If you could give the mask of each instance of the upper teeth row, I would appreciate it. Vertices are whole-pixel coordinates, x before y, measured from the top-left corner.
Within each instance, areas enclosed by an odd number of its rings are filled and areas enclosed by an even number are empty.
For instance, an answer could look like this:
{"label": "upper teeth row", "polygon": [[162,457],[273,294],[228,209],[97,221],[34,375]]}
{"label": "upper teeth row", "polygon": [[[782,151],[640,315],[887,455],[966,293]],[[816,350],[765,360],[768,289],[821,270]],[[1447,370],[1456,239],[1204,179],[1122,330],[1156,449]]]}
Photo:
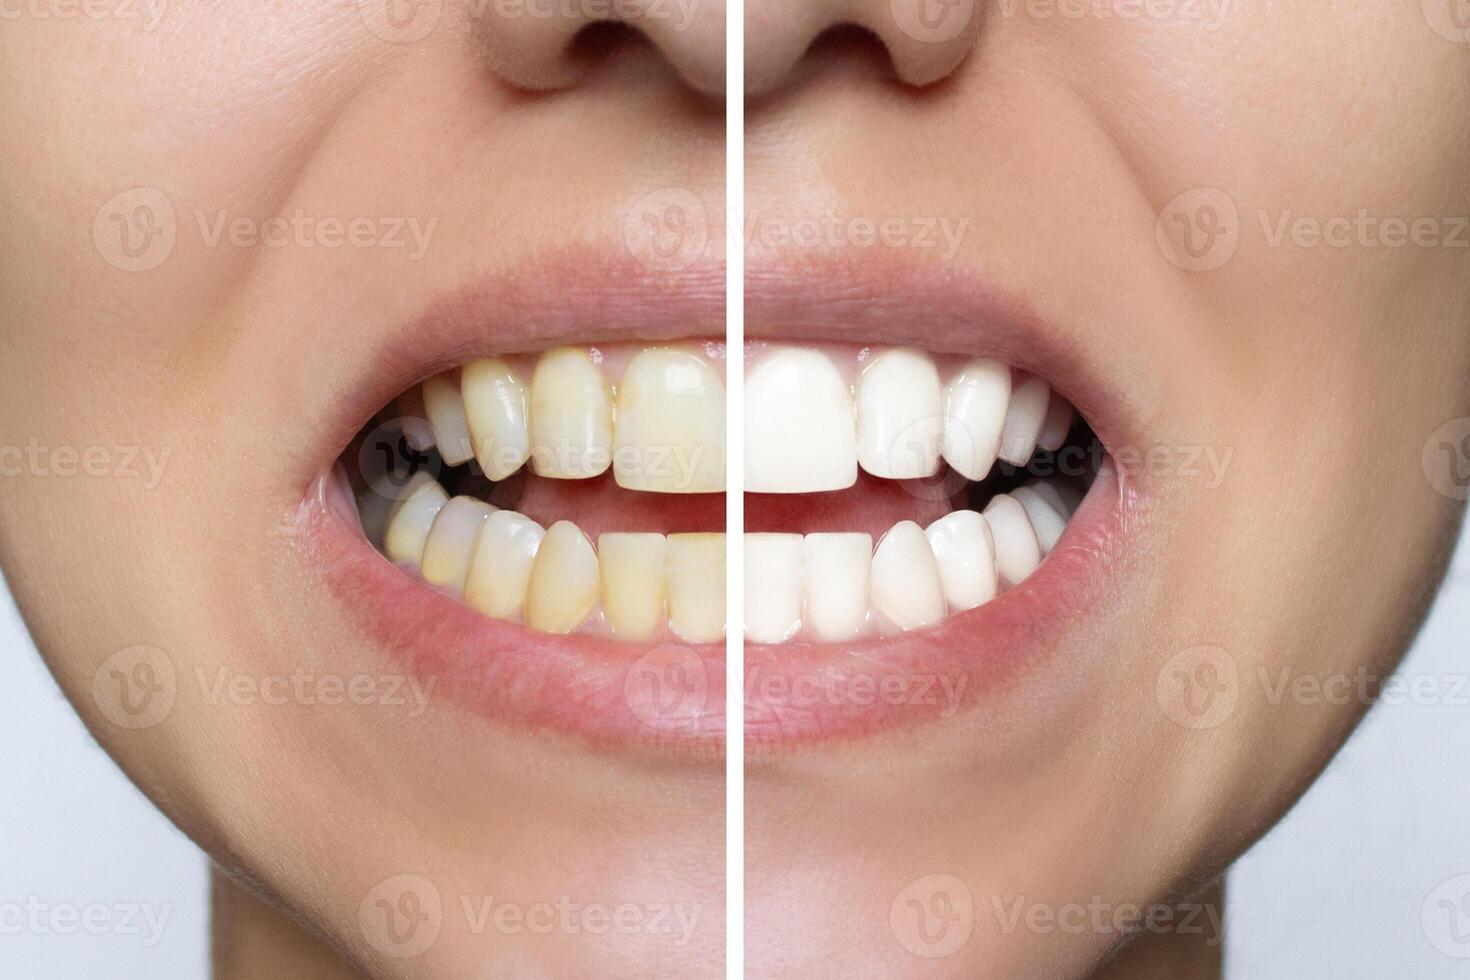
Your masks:
{"label": "upper teeth row", "polygon": [[[765,493],[802,493],[840,490],[855,484],[859,467],[878,478],[923,478],[937,473],[942,459],[968,480],[984,479],[997,459],[1023,466],[1037,449],[1056,450],[1063,444],[1074,417],[1073,407],[1042,379],[989,359],[970,360],[944,382],[932,357],[909,349],[890,349],[866,361],[852,382],[828,353],[807,347],[776,347],[753,359],[745,386],[745,489]],[[503,480],[528,463],[539,476],[582,480],[612,470],[617,484],[630,489],[666,493],[705,493],[725,490],[725,392],[719,374],[704,356],[687,350],[653,346],[633,356],[615,387],[588,351],[562,347],[539,356],[528,380],[506,359],[486,358],[429,379],[403,399],[403,414],[428,420],[405,433],[418,450],[436,444],[444,461],[454,466],[476,458],[489,480]]]}

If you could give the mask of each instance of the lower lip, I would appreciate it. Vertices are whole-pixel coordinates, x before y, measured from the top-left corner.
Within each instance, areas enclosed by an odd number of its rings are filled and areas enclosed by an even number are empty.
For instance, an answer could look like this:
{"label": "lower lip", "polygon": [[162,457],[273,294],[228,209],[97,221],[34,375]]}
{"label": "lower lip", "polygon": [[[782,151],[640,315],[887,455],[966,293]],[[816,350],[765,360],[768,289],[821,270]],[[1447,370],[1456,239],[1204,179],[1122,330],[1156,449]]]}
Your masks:
{"label": "lower lip", "polygon": [[[350,494],[336,477],[322,477],[304,503],[298,527],[301,542],[329,592],[346,607],[369,640],[397,665],[446,699],[493,724],[560,733],[597,746],[716,757],[724,748],[726,688],[724,645],[636,645],[584,635],[558,637],[489,618],[389,564],[362,536]],[[1104,587],[1134,508],[1111,467],[1103,469],[1056,549],[1022,586],[928,630],[846,645],[745,645],[746,677],[743,702],[747,743],[772,748],[859,738],[949,718],[994,696],[1016,676],[1041,662],[1077,617],[1084,616]]]}

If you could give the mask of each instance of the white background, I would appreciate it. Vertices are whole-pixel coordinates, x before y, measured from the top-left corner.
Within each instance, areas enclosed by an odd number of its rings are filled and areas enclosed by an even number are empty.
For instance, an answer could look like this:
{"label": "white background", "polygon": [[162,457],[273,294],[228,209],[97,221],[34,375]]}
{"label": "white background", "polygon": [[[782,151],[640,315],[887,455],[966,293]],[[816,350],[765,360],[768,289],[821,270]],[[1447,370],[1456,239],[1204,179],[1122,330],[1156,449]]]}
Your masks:
{"label": "white background", "polygon": [[[1436,885],[1470,871],[1470,710],[1463,690],[1458,704],[1378,705],[1322,778],[1283,823],[1240,862],[1229,881],[1227,955],[1229,980],[1382,980],[1387,977],[1441,980],[1470,976],[1470,959],[1452,959],[1432,945],[1420,916]],[[0,909],[34,898],[49,905],[147,907],[168,917],[160,939],[148,946],[144,934],[58,935],[13,930],[0,913],[0,976],[36,978],[186,978],[207,976],[207,880],[204,860],[195,847],[163,819],[93,743],[41,664],[6,594],[0,596],[0,737]],[[1470,673],[1470,546],[1463,537],[1452,572],[1425,630],[1399,672],[1406,677],[1452,678]]]}

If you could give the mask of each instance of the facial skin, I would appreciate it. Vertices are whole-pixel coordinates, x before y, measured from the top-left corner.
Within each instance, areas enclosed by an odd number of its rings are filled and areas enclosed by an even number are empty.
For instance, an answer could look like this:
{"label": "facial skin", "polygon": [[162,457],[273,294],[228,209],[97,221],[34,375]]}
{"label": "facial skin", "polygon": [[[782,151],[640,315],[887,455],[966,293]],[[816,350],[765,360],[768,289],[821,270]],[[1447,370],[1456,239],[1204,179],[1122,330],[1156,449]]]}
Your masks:
{"label": "facial skin", "polygon": [[[548,305],[598,261],[630,263],[623,222],[644,195],[676,187],[723,213],[723,116],[705,89],[723,72],[723,4],[705,3],[682,29],[585,56],[579,77],[554,45],[528,57],[540,35],[566,28],[555,18],[508,24],[447,2],[421,38],[418,21],[385,21],[381,4],[170,4],[155,30],[124,18],[15,16],[0,33],[0,169],[3,192],[0,444],[48,450],[4,480],[0,541],[6,575],[43,654],[91,730],[134,780],[225,869],[217,958],[223,975],[331,975],[327,963],[380,976],[721,976],[723,967],[723,775],[717,758],[613,751],[481,721],[428,690],[426,709],[387,653],[324,587],[298,523],[312,480],[333,462],[321,426],[425,309],[490,277],[525,277]],[[399,875],[430,884],[441,904],[437,941],[413,958],[395,958],[378,900],[405,912]],[[116,724],[120,677],[174,680],[171,708],[147,728]],[[70,476],[57,447],[104,447],[91,476]],[[161,259],[149,246],[162,199],[172,205],[174,240]],[[722,282],[719,235],[685,278]],[[621,923],[560,924],[594,906],[626,910]],[[275,216],[310,219],[264,245],[253,235]],[[370,219],[359,245],[318,222]],[[525,338],[500,326],[481,345],[515,349]],[[124,664],[107,658],[140,645],[154,650]],[[500,30],[518,32],[518,61],[508,57]],[[125,251],[113,215],[135,223]],[[562,87],[547,94],[517,91],[551,79]],[[547,907],[559,918],[549,930],[536,918]],[[495,918],[506,904],[526,920]]]}
{"label": "facial skin", "polygon": [[[1066,627],[1065,639],[1003,689],[953,719],[854,743],[755,753],[747,785],[747,922],[751,976],[1092,977],[1127,937],[1105,926],[1028,926],[1026,915],[1100,906],[1104,916],[1161,902],[1178,923],[1187,901],[1219,902],[1205,887],[1288,807],[1330,757],[1367,705],[1278,695],[1279,678],[1386,677],[1405,648],[1440,577],[1461,507],[1428,482],[1420,455],[1437,428],[1470,412],[1470,253],[1465,234],[1470,47],[1437,34],[1417,5],[1244,2],[1161,16],[1146,5],[1075,5],[981,4],[972,47],[944,80],[922,91],[901,84],[924,54],[881,5],[747,0],[747,46],[757,90],[747,115],[748,334],[779,329],[789,284],[806,263],[851,270],[854,307],[883,302],[885,283],[938,271],[995,290],[1066,338],[1123,412],[1113,451],[1169,451],[1157,473],[1136,468],[1125,482],[1128,527],[1117,559],[1100,563],[1101,597]],[[767,240],[761,227],[927,218],[969,223],[952,258],[933,248]],[[1212,976],[1218,968],[1217,933],[1203,914],[1204,937],[1166,928],[1135,943],[1109,976]],[[1377,219],[1430,220],[1420,245],[1381,225],[1334,247],[1296,234],[1297,219],[1356,221],[1361,209]],[[1196,198],[1170,203],[1193,188],[1216,188],[1237,241],[1211,253]],[[1194,222],[1199,262],[1172,263],[1155,230],[1177,231],[1176,213]],[[873,32],[809,42],[842,20],[859,20]],[[1180,455],[1197,448],[1227,460],[1222,477]],[[830,335],[860,342],[835,318]]]}

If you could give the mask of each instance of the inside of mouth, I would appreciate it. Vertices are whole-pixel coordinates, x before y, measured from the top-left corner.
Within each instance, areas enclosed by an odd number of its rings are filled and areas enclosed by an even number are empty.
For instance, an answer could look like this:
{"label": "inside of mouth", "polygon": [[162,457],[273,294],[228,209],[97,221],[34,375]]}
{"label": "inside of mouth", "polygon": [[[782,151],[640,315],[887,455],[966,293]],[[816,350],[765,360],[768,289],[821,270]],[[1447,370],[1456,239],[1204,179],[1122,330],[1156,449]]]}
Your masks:
{"label": "inside of mouth", "polygon": [[[725,635],[724,350],[717,342],[693,341],[652,345],[618,344],[478,359],[414,385],[373,416],[342,456],[366,538],[389,561],[487,616],[546,633],[598,633],[634,643],[718,643]],[[783,345],[754,342],[747,349],[745,597],[745,639],[758,644],[850,642],[921,629],[977,607],[1021,585],[1057,546],[1107,454],[1085,421],[1041,379],[989,360],[847,345]]]}

